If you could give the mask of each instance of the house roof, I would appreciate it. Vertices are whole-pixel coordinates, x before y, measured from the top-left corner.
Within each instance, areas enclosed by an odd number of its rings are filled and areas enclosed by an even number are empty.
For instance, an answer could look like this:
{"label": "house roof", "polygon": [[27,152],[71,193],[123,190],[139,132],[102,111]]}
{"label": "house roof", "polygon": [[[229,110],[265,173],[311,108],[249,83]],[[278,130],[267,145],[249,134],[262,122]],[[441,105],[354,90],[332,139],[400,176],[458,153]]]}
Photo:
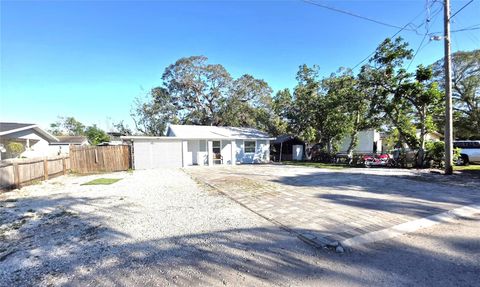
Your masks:
{"label": "house roof", "polygon": [[87,141],[87,137],[83,136],[57,136],[59,142],[55,143],[56,144],[81,144]]}
{"label": "house roof", "polygon": [[2,135],[7,132],[10,133],[13,131],[20,129],[22,129],[37,126],[34,124],[22,123],[4,122],[0,122],[0,134],[2,134]]}
{"label": "house roof", "polygon": [[282,134],[284,135],[277,136],[275,140],[271,142],[273,143],[271,144],[278,144],[283,143],[288,141],[293,140],[296,142],[300,142],[305,143],[300,138],[294,135],[286,134]]}
{"label": "house roof", "polygon": [[39,127],[38,125],[34,124],[23,123],[5,122],[0,122],[0,136],[2,136],[18,132],[25,130],[32,129],[36,131],[36,132],[40,134],[50,142],[58,142],[58,139],[54,136],[48,132]]}
{"label": "house roof", "polygon": [[188,125],[169,125],[167,132],[167,136],[187,139],[191,138],[192,139],[272,139],[269,134],[259,130],[251,128],[239,127],[228,127],[210,126]]}

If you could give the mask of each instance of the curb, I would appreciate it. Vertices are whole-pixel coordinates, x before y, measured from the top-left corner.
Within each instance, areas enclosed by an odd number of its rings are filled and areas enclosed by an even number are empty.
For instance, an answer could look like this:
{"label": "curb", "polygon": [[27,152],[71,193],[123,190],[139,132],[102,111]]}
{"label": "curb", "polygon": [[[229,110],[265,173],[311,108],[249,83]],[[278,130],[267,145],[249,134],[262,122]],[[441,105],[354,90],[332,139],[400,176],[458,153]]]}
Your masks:
{"label": "curb", "polygon": [[413,232],[419,229],[436,225],[437,224],[452,221],[459,217],[467,217],[472,215],[475,213],[480,212],[480,203],[461,207],[438,214],[415,220],[404,223],[388,228],[353,237],[340,242],[343,247],[351,248],[366,244],[384,240],[399,236],[408,233]]}

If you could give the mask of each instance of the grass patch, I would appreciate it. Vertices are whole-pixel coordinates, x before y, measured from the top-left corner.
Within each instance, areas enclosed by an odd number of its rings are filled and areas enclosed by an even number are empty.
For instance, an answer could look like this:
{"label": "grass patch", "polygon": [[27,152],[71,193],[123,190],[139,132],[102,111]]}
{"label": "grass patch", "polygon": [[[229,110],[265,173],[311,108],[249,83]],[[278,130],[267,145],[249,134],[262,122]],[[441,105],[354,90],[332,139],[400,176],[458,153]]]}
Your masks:
{"label": "grass patch", "polygon": [[454,166],[454,170],[461,171],[479,171],[480,173],[480,165],[476,165],[470,164],[471,165],[463,166]]}
{"label": "grass patch", "polygon": [[121,180],[122,179],[108,178],[97,178],[99,179],[95,179],[86,183],[80,184],[83,185],[109,185],[117,182]]}
{"label": "grass patch", "polygon": [[316,162],[296,161],[284,161],[281,163],[288,165],[303,166],[319,168],[336,169],[341,169],[348,168],[348,166],[343,164],[325,163]]}

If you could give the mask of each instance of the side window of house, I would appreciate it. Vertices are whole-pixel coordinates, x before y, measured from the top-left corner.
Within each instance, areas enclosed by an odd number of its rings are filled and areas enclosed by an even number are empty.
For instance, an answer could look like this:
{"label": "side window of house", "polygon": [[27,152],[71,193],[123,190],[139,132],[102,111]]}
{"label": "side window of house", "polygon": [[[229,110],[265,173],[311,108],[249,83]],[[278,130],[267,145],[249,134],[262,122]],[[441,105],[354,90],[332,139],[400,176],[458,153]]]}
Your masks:
{"label": "side window of house", "polygon": [[245,141],[244,144],[244,153],[255,153],[256,143],[255,141]]}

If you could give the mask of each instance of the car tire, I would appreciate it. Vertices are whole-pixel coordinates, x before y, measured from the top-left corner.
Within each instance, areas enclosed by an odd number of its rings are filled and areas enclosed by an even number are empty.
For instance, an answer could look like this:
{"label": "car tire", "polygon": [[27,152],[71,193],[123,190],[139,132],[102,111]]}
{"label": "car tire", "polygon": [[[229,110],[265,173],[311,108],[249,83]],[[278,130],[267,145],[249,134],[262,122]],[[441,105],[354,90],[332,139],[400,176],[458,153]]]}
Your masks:
{"label": "car tire", "polygon": [[469,159],[467,155],[463,154],[461,154],[460,157],[460,165],[465,165],[463,166],[469,165]]}

